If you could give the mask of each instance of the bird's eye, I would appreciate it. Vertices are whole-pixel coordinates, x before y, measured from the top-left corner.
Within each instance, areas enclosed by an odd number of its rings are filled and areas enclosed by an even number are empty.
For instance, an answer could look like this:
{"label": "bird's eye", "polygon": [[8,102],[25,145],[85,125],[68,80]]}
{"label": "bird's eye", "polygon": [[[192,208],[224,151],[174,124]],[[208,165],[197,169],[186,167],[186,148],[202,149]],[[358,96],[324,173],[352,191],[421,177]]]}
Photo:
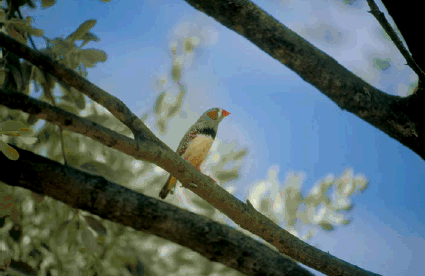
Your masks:
{"label": "bird's eye", "polygon": [[214,120],[216,120],[218,117],[218,112],[214,110],[214,111],[209,112],[208,111],[207,116]]}

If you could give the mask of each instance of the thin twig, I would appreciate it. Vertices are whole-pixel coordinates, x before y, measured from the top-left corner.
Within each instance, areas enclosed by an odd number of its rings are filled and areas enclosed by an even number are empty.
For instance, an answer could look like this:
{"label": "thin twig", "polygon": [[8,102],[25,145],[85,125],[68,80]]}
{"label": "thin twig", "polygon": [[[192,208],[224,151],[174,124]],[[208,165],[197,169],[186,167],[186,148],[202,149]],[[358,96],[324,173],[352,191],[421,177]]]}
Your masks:
{"label": "thin twig", "polygon": [[379,9],[374,0],[367,0],[371,10],[367,12],[372,14],[376,19],[385,31],[389,36],[395,45],[406,60],[407,63],[418,76],[420,81],[425,80],[425,74],[410,54],[397,34],[391,26],[383,13]]}
{"label": "thin twig", "polygon": [[[66,158],[65,147],[65,143],[63,135],[63,129],[61,125],[59,125],[60,136],[61,142],[61,149],[64,161],[64,164],[67,165],[68,163]],[[52,91],[49,90],[53,88],[51,88],[45,85],[43,87],[47,97],[49,98],[52,103],[52,105],[57,106],[56,103],[55,99],[53,95]],[[33,49],[37,51],[38,50],[31,35],[28,33],[26,33]],[[42,71],[44,78],[45,82],[49,82],[49,79],[53,77],[45,72],[46,71]],[[20,10],[19,6],[16,10],[18,14],[20,19],[23,20],[23,17],[20,11]],[[46,89],[48,90],[50,91],[46,91]]]}

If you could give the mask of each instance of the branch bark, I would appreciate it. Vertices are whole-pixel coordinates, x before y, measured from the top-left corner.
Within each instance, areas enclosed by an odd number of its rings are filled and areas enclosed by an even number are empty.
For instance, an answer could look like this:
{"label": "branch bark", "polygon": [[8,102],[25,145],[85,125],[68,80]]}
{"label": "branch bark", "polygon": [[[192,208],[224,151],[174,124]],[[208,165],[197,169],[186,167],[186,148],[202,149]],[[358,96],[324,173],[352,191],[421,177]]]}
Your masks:
{"label": "branch bark", "polygon": [[17,186],[25,188],[39,194],[44,194],[61,201],[74,208],[85,210],[109,220],[174,242],[198,252],[209,260],[222,263],[247,275],[271,275],[312,276],[313,274],[301,267],[297,263],[255,240],[230,227],[156,199],[141,194],[111,182],[102,177],[80,171],[22,149],[15,147],[21,157],[16,161],[9,160],[1,153],[0,162],[4,171],[17,173],[0,173],[0,180],[12,186]]}
{"label": "branch bark", "polygon": [[332,58],[312,45],[304,39],[275,19],[249,0],[184,0],[189,4],[200,11],[212,17],[217,21],[246,38],[265,52],[292,70],[307,82],[311,84],[337,104],[342,109],[348,111],[384,132],[388,135],[414,151],[423,159],[425,159],[425,119],[421,111],[425,102],[423,93],[418,93],[405,98],[386,94],[367,83],[349,71]]}

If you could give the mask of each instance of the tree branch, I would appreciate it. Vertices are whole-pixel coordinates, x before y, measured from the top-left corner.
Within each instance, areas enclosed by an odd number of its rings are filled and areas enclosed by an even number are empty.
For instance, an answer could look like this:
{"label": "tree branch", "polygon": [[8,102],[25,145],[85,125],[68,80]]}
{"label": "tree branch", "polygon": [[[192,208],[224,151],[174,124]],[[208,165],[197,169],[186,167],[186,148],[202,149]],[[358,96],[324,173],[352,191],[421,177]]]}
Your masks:
{"label": "tree branch", "polygon": [[16,173],[0,173],[0,180],[12,186],[17,186],[25,188],[39,194],[44,194],[63,202],[74,208],[85,210],[106,219],[174,242],[198,252],[209,260],[222,263],[247,275],[299,275],[310,276],[314,274],[301,267],[297,263],[255,240],[230,227],[156,199],[138,193],[109,181],[102,177],[87,173],[15,147],[19,153],[20,157],[17,161],[11,161],[1,154],[0,159],[3,170]]}
{"label": "tree branch", "polygon": [[342,66],[335,60],[309,43],[304,39],[269,15],[253,3],[247,0],[184,0],[189,4],[200,11],[212,17],[223,25],[245,37],[265,52],[292,70],[307,82],[311,84],[337,104],[341,108],[350,112],[389,135],[418,154],[421,158],[425,159],[425,118],[422,114],[425,95],[415,95],[405,98],[386,94],[367,83]]}
{"label": "tree branch", "polygon": [[[70,113],[22,94],[0,89],[0,102],[9,108],[18,109],[33,115],[37,118],[44,119],[58,125],[61,124],[63,128],[82,134],[139,159],[146,160],[164,168],[176,177],[182,184],[200,196],[231,219],[240,226],[257,235],[276,247],[279,251],[304,264],[329,275],[376,275],[341,260],[310,245],[294,236],[257,211],[250,205],[244,204],[217,184],[210,178],[203,174],[160,141],[159,145],[150,140],[140,142],[137,147],[135,140],[116,133],[84,118],[79,117]],[[195,187],[191,183],[201,184]]]}

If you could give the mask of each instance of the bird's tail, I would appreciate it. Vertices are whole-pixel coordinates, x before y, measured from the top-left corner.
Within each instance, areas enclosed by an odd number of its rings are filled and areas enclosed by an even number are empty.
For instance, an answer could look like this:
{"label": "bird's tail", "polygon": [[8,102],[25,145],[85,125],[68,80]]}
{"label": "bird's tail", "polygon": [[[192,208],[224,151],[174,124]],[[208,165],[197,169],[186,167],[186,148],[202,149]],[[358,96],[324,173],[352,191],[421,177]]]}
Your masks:
{"label": "bird's tail", "polygon": [[163,187],[159,194],[159,197],[163,199],[165,199],[165,198],[171,190],[175,185],[177,181],[177,179],[171,175],[170,176]]}

